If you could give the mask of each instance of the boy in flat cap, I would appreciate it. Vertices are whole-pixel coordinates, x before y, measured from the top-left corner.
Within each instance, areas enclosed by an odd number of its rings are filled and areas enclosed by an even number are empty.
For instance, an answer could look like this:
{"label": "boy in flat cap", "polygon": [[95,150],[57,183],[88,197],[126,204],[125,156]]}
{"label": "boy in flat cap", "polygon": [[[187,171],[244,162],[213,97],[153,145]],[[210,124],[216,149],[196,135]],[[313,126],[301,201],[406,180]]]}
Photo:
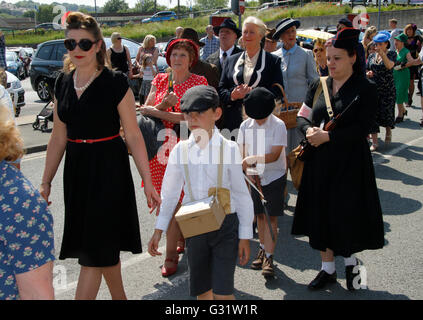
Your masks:
{"label": "boy in flat cap", "polygon": [[[264,87],[256,87],[244,99],[245,112],[249,118],[241,124],[237,141],[240,146],[244,160],[242,164],[244,170],[255,165],[259,174],[263,194],[266,201],[265,209],[257,191],[252,187],[251,192],[254,205],[254,213],[257,217],[257,223],[260,247],[257,257],[251,264],[251,269],[262,270],[262,276],[269,277],[274,277],[273,256],[276,243],[277,225],[277,217],[283,215],[284,201],[284,191],[286,184],[286,163],[285,148],[287,144],[287,131],[284,122],[272,114],[275,106],[274,95]],[[275,238],[273,242],[265,214],[265,210],[270,217],[270,222]]]}
{"label": "boy in flat cap", "polygon": [[229,190],[230,196],[225,203],[221,203],[225,210],[226,215],[219,230],[191,237],[186,239],[190,280],[190,294],[200,300],[205,299],[234,299],[234,277],[237,255],[242,266],[248,262],[250,252],[249,241],[252,237],[253,204],[244,179],[241,163],[242,159],[237,144],[224,138],[219,132],[215,124],[222,114],[217,93],[213,87],[201,85],[187,90],[181,100],[181,110],[184,114],[191,134],[188,140],[180,141],[171,152],[164,177],[161,195],[162,203],[156,225],[155,231],[148,245],[148,251],[152,256],[161,255],[157,250],[162,233],[166,231],[182,190],[185,194],[182,205],[209,197],[209,189],[214,188],[218,185],[218,176],[221,154],[223,150],[223,171],[221,184],[222,189]]}

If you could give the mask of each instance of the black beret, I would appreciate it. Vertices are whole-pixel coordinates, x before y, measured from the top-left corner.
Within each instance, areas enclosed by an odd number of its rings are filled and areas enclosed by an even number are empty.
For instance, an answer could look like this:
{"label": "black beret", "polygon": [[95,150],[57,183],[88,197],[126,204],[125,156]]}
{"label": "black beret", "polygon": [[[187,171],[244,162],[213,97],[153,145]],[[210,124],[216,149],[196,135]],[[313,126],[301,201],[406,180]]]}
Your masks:
{"label": "black beret", "polygon": [[181,99],[180,108],[181,112],[197,112],[204,111],[210,108],[216,108],[219,104],[219,97],[217,93],[215,88],[210,86],[204,85],[198,85],[200,86],[195,86],[187,90]]}
{"label": "black beret", "polygon": [[272,92],[267,89],[263,87],[256,87],[248,93],[244,99],[245,112],[247,116],[253,119],[264,119],[270,115],[273,111],[275,107],[275,98]]}
{"label": "black beret", "polygon": [[350,27],[351,28],[353,27],[352,22],[347,18],[341,18],[338,22],[338,24],[342,24],[346,27]]}
{"label": "black beret", "polygon": [[344,49],[348,50],[349,49],[354,49],[358,46],[359,42],[359,36],[360,32],[358,29],[350,28],[344,28],[339,31],[334,39],[330,40],[332,41],[332,45],[336,48]]}

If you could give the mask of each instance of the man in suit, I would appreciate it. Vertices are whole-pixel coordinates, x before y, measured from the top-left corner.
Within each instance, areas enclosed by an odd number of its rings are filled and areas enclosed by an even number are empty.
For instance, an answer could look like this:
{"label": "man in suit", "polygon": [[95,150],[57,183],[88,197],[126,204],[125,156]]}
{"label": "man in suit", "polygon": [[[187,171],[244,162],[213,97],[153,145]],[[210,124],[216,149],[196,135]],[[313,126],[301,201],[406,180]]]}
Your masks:
{"label": "man in suit", "polygon": [[[236,46],[235,44],[237,40],[242,34],[241,30],[237,28],[235,23],[229,18],[224,20],[220,26],[213,27],[214,33],[219,36],[220,46],[219,50],[215,52],[207,57],[206,62],[216,66],[218,74],[218,79],[220,79],[222,72],[224,64],[228,57],[243,51],[243,50]],[[224,127],[224,123],[225,113],[224,113],[216,124],[219,129],[221,129]],[[221,105],[222,109],[225,109],[223,105]]]}
{"label": "man in suit", "polygon": [[220,44],[220,49],[215,52],[206,58],[206,62],[213,64],[217,66],[219,79],[223,68],[223,64],[227,57],[240,52],[243,51],[234,44],[241,35],[241,30],[237,28],[235,23],[229,18],[224,20],[222,24],[213,28],[214,32],[219,36]]}

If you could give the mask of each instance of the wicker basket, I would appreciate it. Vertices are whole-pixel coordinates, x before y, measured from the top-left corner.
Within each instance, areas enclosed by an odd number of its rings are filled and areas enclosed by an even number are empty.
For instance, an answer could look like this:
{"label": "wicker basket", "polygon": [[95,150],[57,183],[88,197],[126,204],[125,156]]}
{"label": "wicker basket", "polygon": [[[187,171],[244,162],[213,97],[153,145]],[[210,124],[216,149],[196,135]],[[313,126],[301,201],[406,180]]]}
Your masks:
{"label": "wicker basket", "polygon": [[288,102],[285,92],[282,86],[275,82],[272,86],[278,86],[282,93],[284,102],[276,101],[276,106],[274,114],[279,118],[284,121],[286,128],[289,129],[296,128],[297,124],[296,120],[297,114],[302,105],[302,102]]}

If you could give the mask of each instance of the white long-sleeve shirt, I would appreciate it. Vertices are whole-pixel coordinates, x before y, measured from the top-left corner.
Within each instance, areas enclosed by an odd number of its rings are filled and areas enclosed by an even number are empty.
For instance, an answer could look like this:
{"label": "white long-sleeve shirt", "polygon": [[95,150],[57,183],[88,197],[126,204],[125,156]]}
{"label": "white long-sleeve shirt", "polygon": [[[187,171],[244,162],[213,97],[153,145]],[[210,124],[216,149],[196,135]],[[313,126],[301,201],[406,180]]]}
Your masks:
{"label": "white long-sleeve shirt", "polygon": [[183,188],[185,195],[182,204],[202,199],[207,198],[209,189],[217,186],[218,165],[220,157],[220,146],[224,139],[225,139],[223,172],[222,187],[230,190],[231,212],[237,214],[239,222],[239,239],[251,239],[253,236],[252,226],[254,214],[253,203],[246,184],[242,170],[242,161],[238,145],[235,142],[227,140],[219,133],[218,129],[215,128],[212,138],[203,150],[196,143],[192,134],[188,140],[188,170],[194,199],[190,199],[190,195],[187,186],[183,163],[183,153],[182,142],[179,142],[171,152],[169,158],[162,185],[161,194],[162,203],[160,209],[160,213],[156,222],[156,229],[166,231],[175,209]]}

